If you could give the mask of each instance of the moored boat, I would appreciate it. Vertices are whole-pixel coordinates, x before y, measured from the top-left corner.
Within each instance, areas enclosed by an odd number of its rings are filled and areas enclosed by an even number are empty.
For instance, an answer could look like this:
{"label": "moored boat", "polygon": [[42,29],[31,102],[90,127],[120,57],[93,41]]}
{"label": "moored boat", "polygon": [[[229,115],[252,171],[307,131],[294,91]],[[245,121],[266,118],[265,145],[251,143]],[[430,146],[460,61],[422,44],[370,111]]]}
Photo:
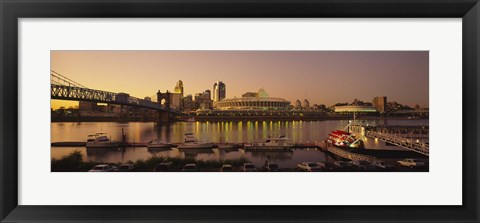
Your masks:
{"label": "moored boat", "polygon": [[247,150],[260,150],[275,151],[279,150],[280,151],[290,151],[293,146],[289,139],[284,136],[281,136],[277,138],[267,138],[262,142],[255,142],[249,143],[244,145],[244,149]]}
{"label": "moored boat", "polygon": [[178,145],[178,149],[206,149],[211,148],[215,145],[214,144],[213,142],[202,142],[197,140],[192,133],[186,133],[184,139],[184,143]]}
{"label": "moored boat", "polygon": [[162,149],[171,148],[172,146],[172,144],[164,142],[158,139],[154,139],[147,143],[147,147],[150,149]]}
{"label": "moored boat", "polygon": [[97,134],[89,135],[88,134],[88,138],[86,142],[86,147],[89,148],[107,148],[118,147],[120,146],[120,142],[113,140],[110,139],[106,133],[95,133]]}

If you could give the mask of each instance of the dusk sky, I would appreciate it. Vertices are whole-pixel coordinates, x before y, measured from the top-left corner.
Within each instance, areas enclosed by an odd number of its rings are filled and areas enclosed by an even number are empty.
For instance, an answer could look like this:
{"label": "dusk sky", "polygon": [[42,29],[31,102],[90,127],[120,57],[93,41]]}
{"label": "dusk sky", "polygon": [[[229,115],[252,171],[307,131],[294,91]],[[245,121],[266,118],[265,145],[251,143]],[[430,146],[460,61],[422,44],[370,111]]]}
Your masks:
{"label": "dusk sky", "polygon": [[[387,96],[388,101],[394,101],[411,106],[418,104],[423,107],[428,107],[429,99],[429,51],[51,51],[51,69],[89,88],[114,92],[125,92],[136,97],[154,96],[158,90],[172,92],[177,80],[183,80],[185,95],[199,93],[208,89],[213,91],[213,84],[217,81],[222,81],[226,84],[227,98],[239,97],[247,91],[256,91],[263,87],[271,97],[285,98],[293,103],[299,98],[302,102],[306,98],[313,104],[323,104],[330,106],[339,102],[351,102],[356,98],[370,103],[375,96]],[[77,106],[78,102],[55,101],[51,102],[54,109],[63,106]]]}

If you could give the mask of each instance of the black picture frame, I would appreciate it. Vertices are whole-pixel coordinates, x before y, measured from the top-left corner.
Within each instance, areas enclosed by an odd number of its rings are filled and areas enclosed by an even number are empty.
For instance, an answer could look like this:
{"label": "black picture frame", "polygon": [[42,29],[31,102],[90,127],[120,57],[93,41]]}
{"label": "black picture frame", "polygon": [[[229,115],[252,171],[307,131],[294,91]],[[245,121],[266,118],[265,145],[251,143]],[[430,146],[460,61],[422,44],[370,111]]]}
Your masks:
{"label": "black picture frame", "polygon": [[[170,222],[373,222],[479,222],[479,136],[479,103],[480,9],[479,0],[414,0],[403,1],[395,0],[266,0],[145,0],[141,1],[129,0],[110,1],[106,0],[37,0],[0,0],[0,34],[1,38],[0,65],[1,70],[0,83],[0,222]],[[201,17],[224,18],[230,17],[287,18],[297,17],[400,18],[462,18],[463,64],[462,88],[463,158],[463,205],[459,206],[28,206],[18,205],[18,121],[18,22],[18,18],[74,18],[77,17],[95,18],[168,17]]]}

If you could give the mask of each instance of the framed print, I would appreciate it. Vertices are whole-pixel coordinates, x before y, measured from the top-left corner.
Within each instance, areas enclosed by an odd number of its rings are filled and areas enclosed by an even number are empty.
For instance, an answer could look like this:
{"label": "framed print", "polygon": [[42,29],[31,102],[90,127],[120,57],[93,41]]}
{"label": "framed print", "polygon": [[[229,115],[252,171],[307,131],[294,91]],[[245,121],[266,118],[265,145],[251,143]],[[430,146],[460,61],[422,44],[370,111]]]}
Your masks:
{"label": "framed print", "polygon": [[269,2],[201,1],[39,1],[1,1],[2,20],[0,144],[1,192],[0,214],[2,222],[101,221],[140,222],[222,221],[271,222],[281,221],[318,222],[363,221],[440,222],[478,222],[478,102],[479,6],[477,1],[378,1],[374,2],[348,1],[273,1]]}
{"label": "framed print", "polygon": [[[52,50],[51,55],[51,146],[51,172],[73,172],[84,171],[97,172],[266,172],[324,171],[331,172],[429,172],[428,51],[302,51],[202,50],[98,51]],[[342,89],[371,88],[402,100],[410,100],[410,106],[401,104],[384,96],[373,97],[371,103],[354,98],[347,104],[336,101],[344,98],[335,96],[340,84]],[[146,82],[138,84],[147,96],[139,98],[130,95],[143,93],[116,93],[84,87],[80,82],[90,86],[94,83],[101,83],[94,88],[132,87],[132,79]],[[77,72],[68,68],[94,67],[98,64],[104,67],[114,67],[120,61],[124,61],[125,66],[96,73],[94,69]],[[410,87],[408,94],[403,87],[392,91],[387,82],[394,77],[400,84]],[[171,90],[153,92],[145,89],[153,88],[168,89],[168,85],[150,81],[159,77],[166,83],[171,82]],[[141,69],[145,66],[153,67],[129,78],[132,72],[121,73],[126,69]],[[70,160],[75,156],[81,158],[77,166]],[[259,90],[245,92],[248,88],[240,87],[249,85]],[[59,73],[58,69],[71,74],[67,77]],[[332,72],[313,76],[311,72]],[[126,83],[115,78],[122,75]],[[362,78],[355,77],[359,73],[366,73]],[[365,95],[357,93],[355,97],[369,97]],[[335,61],[348,66],[333,65]],[[319,103],[326,100],[329,106]],[[337,83],[330,86],[321,83]],[[105,106],[98,102],[109,102]],[[295,72],[295,80],[290,75]]]}

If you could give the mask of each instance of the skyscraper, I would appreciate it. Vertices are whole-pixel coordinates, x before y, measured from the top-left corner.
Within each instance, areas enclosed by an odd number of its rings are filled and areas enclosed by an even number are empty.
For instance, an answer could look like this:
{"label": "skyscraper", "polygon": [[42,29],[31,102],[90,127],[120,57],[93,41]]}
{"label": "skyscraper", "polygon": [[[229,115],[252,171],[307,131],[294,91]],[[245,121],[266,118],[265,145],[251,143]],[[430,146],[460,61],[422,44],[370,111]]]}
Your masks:
{"label": "skyscraper", "polygon": [[384,113],[386,109],[385,110],[387,103],[387,97],[385,96],[380,96],[378,97],[374,97],[373,102],[373,108],[374,106],[376,110],[381,113]]}
{"label": "skyscraper", "polygon": [[194,99],[195,109],[211,109],[213,105],[212,106],[212,101],[210,98],[210,90],[207,90],[202,93],[196,93]]}
{"label": "skyscraper", "polygon": [[219,82],[214,83],[213,88],[213,100],[216,101],[220,101],[226,98],[226,85],[221,81],[217,81]]}
{"label": "skyscraper", "polygon": [[217,83],[214,83],[213,87],[212,98],[213,101],[216,101],[216,96],[217,94],[216,93]]}
{"label": "skyscraper", "polygon": [[208,98],[208,100],[211,100],[211,91],[209,90],[205,90],[205,92],[204,93],[206,98]]}
{"label": "skyscraper", "polygon": [[187,95],[187,96],[183,98],[183,111],[185,112],[189,112],[193,110],[194,110],[195,106],[194,101],[193,103],[193,98],[191,94]]}
{"label": "skyscraper", "polygon": [[174,93],[179,93],[183,99],[184,95],[184,91],[183,84],[182,80],[179,80],[176,85],[174,89]]}

